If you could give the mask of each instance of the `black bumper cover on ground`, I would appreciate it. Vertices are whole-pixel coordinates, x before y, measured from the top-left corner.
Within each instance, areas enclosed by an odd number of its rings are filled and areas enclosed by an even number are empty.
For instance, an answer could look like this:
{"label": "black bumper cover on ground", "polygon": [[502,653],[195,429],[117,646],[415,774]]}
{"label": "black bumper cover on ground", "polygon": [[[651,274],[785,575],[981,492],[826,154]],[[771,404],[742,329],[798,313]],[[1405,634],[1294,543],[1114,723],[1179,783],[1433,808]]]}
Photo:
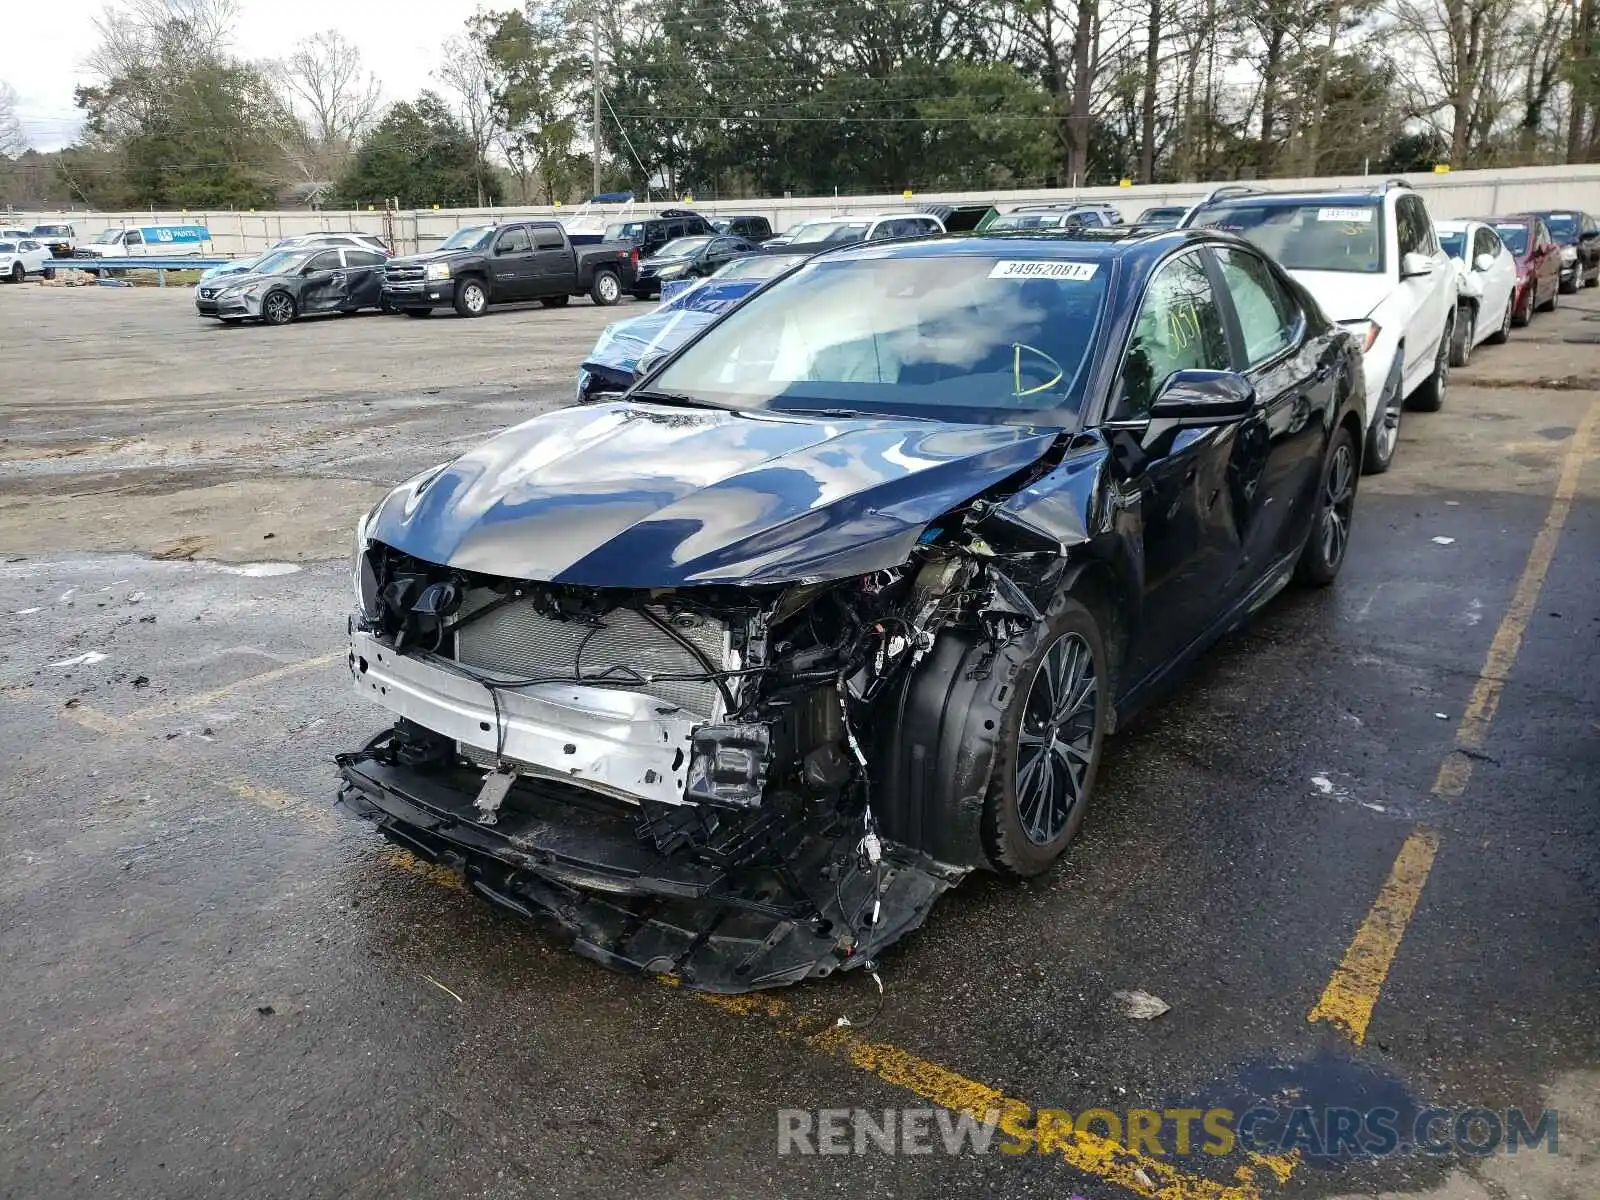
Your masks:
{"label": "black bumper cover on ground", "polygon": [[[805,836],[763,862],[726,869],[683,852],[664,854],[638,835],[637,816],[577,789],[524,777],[514,786],[492,827],[478,822],[474,803],[483,772],[462,765],[417,769],[397,762],[382,738],[363,750],[340,756],[339,810],[372,823],[390,840],[429,860],[460,869],[470,890],[501,908],[563,929],[577,952],[614,968],[669,975],[705,991],[733,993],[778,986],[862,965],[923,922],[933,902],[966,872],[889,842],[877,867],[864,862],[846,839]],[[877,922],[871,921],[875,888],[880,907]]]}

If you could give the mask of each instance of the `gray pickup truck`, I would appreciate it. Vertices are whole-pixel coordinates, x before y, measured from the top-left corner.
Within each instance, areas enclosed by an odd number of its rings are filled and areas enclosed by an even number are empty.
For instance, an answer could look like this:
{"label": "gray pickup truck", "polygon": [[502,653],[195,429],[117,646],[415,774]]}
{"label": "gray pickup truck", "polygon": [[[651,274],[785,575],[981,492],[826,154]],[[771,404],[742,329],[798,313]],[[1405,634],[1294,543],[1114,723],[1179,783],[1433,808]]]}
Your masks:
{"label": "gray pickup truck", "polygon": [[637,249],[613,242],[574,248],[561,225],[553,221],[521,221],[461,228],[444,241],[438,249],[424,254],[393,258],[386,263],[382,297],[386,305],[414,317],[428,317],[435,307],[452,306],[462,317],[480,317],[492,303],[538,300],[548,307],[565,306],[570,296],[589,295],[596,305],[611,306],[633,287],[637,273]]}

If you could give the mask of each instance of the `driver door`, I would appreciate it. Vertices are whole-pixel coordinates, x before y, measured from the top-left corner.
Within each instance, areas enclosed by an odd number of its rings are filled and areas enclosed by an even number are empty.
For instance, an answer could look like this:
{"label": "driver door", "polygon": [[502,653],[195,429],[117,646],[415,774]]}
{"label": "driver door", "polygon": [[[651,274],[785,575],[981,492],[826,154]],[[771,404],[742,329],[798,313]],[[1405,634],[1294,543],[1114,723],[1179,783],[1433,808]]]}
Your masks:
{"label": "driver door", "polygon": [[1163,263],[1149,281],[1126,350],[1107,432],[1114,449],[1113,457],[1142,528],[1143,596],[1139,626],[1130,644],[1127,683],[1133,687],[1159,671],[1205,633],[1220,612],[1243,555],[1233,509],[1230,469],[1243,425],[1187,428],[1163,435],[1149,417],[1151,405],[1170,376],[1182,369],[1233,370],[1234,362],[1218,287],[1200,250],[1190,250]]}
{"label": "driver door", "polygon": [[519,300],[529,298],[537,272],[535,252],[528,231],[524,226],[508,228],[498,235],[492,253],[492,293],[498,300]]}
{"label": "driver door", "polygon": [[298,307],[302,314],[330,311],[344,306],[348,292],[348,276],[338,249],[330,249],[315,255],[301,270],[302,284]]}

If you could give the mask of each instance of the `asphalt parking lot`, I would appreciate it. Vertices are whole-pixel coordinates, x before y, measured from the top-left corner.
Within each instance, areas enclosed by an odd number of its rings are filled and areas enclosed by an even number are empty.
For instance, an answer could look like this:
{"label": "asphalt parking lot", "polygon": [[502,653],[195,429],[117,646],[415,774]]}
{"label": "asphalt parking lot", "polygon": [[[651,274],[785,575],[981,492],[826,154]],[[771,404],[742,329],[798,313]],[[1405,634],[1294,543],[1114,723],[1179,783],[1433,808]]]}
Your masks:
{"label": "asphalt parking lot", "polygon": [[[1588,1198],[1600,1153],[1600,291],[1583,292],[1454,374],[1444,412],[1406,415],[1395,469],[1362,485],[1345,573],[1327,593],[1286,592],[1211,656],[1175,695],[1112,741],[1083,834],[1060,867],[1032,884],[964,883],[881,966],[882,993],[860,973],[765,996],[716,1001],[597,967],[462,893],[452,880],[331,814],[333,758],[383,723],[351,693],[342,662],[354,521],[387,487],[501,427],[568,401],[578,361],[601,327],[630,308],[496,309],[483,319],[328,318],[270,330],[199,322],[188,291],[0,287],[0,811],[0,1197],[830,1196],[870,1192],[1186,1200],[1422,1194],[1465,1200]],[[1314,1153],[1123,1153],[1093,1136],[1066,1136],[1044,1153],[779,1155],[780,1109],[999,1108],[1037,1126],[1040,1110],[1243,1108],[1287,1104],[1557,1110],[1560,1152],[1420,1154],[1337,1162]],[[1114,993],[1139,989],[1171,1006],[1155,1020],[1131,1020]]]}

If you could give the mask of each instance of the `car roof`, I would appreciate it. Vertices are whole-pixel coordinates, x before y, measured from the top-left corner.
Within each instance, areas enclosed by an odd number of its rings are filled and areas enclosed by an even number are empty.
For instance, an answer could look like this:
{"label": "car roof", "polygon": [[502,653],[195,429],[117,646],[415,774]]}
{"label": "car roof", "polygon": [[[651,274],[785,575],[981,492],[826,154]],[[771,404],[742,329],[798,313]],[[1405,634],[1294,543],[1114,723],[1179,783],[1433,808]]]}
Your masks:
{"label": "car roof", "polygon": [[1326,204],[1330,206],[1353,207],[1366,206],[1377,207],[1383,205],[1387,194],[1363,189],[1293,192],[1276,192],[1256,191],[1222,196],[1198,201],[1197,208],[1221,207],[1302,206],[1308,204]]}
{"label": "car roof", "polygon": [[1040,260],[1112,262],[1127,259],[1153,259],[1186,245],[1209,244],[1236,244],[1235,239],[1212,230],[1142,230],[1136,226],[1123,226],[1107,230],[1059,232],[982,233],[856,244],[822,252],[813,257],[832,262],[854,259],[990,256],[1001,254],[1011,257],[1027,256]]}

